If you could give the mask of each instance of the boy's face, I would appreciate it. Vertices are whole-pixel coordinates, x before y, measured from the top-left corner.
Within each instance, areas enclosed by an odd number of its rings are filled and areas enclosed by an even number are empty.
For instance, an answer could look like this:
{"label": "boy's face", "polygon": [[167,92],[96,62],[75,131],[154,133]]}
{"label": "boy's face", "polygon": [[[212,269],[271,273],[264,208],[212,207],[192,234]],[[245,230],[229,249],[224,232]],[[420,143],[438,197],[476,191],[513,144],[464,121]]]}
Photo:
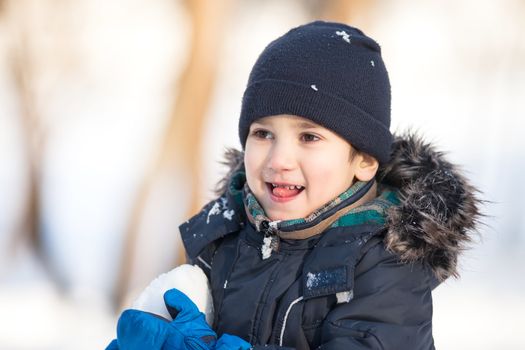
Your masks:
{"label": "boy's face", "polygon": [[287,115],[278,115],[261,118],[251,124],[245,148],[245,163],[247,182],[251,190],[271,220],[284,220],[304,218],[349,188],[353,183],[360,157],[350,157],[352,147],[347,141],[330,130],[302,117]]}

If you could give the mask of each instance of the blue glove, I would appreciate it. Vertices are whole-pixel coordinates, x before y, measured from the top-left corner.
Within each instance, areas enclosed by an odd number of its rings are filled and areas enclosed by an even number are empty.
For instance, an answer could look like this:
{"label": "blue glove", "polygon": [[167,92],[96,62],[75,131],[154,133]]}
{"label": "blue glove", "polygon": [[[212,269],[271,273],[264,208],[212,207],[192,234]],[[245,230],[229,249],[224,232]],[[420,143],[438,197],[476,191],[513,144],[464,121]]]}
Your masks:
{"label": "blue glove", "polygon": [[207,350],[214,349],[217,337],[215,332],[210,328],[206,322],[204,314],[200,312],[194,303],[183,293],[176,289],[171,289],[164,294],[164,300],[169,313],[174,318],[171,322],[159,316],[147,312],[130,309],[126,310],[121,314],[117,326],[117,340],[113,340],[105,350]]}
{"label": "blue glove", "polygon": [[106,348],[105,350],[119,350],[118,343],[117,339],[114,339]]}
{"label": "blue glove", "polygon": [[[251,345],[239,337],[227,334],[223,334],[217,341],[214,350],[247,350],[251,349]],[[114,339],[105,350],[119,350],[118,344],[116,339]]]}
{"label": "blue glove", "polygon": [[214,350],[246,350],[251,349],[251,345],[247,342],[240,338],[239,337],[227,334],[223,334],[217,341]]}

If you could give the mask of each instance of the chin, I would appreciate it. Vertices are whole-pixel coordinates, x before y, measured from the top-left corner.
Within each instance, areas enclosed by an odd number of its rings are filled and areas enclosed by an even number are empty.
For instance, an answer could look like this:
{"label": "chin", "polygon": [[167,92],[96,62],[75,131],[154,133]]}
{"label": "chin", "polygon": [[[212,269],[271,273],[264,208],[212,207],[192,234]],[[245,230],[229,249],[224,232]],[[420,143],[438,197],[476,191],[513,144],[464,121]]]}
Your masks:
{"label": "chin", "polygon": [[268,217],[273,221],[282,221],[296,219],[302,218],[303,217],[299,214],[287,213],[278,212],[274,213],[267,213]]}
{"label": "chin", "polygon": [[281,215],[269,214],[267,214],[269,219],[272,221],[280,221],[287,220],[285,216]]}

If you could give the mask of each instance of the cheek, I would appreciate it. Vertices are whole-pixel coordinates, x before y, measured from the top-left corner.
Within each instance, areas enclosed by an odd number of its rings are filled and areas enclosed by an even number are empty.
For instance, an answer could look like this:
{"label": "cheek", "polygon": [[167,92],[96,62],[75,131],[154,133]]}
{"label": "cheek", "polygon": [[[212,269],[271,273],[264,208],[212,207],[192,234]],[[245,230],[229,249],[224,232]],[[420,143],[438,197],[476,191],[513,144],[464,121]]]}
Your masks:
{"label": "cheek", "polygon": [[312,186],[312,190],[316,192],[320,192],[329,196],[337,195],[346,190],[351,185],[353,177],[349,164],[348,154],[344,152],[327,152],[321,156],[315,157],[311,157],[308,162],[308,168],[307,172],[308,176],[308,180]]}
{"label": "cheek", "polygon": [[254,181],[259,178],[260,173],[264,163],[264,150],[260,146],[247,142],[245,149],[244,161],[245,165],[246,176],[248,183],[250,187],[252,186]]}

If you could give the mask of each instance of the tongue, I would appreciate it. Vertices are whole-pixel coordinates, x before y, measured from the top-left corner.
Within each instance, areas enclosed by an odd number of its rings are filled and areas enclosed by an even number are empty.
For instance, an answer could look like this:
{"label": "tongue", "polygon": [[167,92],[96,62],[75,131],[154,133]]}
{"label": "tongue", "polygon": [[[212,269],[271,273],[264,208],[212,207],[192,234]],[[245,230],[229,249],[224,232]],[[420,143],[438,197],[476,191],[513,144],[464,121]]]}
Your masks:
{"label": "tongue", "polygon": [[273,189],[273,194],[278,197],[291,197],[297,195],[300,191],[300,190],[295,188],[291,190],[286,187],[276,187],[274,188]]}

